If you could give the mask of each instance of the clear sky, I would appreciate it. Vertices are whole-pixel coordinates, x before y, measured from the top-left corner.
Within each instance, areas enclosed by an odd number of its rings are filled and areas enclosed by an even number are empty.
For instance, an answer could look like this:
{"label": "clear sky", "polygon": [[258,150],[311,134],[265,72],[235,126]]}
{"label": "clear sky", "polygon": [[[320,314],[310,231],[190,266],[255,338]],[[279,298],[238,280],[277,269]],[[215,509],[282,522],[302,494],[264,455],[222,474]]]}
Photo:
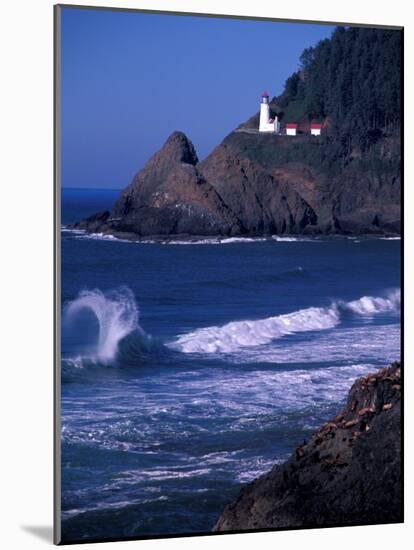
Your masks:
{"label": "clear sky", "polygon": [[257,111],[262,91],[267,90],[271,96],[280,94],[287,77],[297,69],[299,57],[303,49],[331,35],[333,26],[182,16],[62,8],[62,187],[124,188],[136,173],[174,130],[181,130],[192,140],[201,159],[208,155],[230,131]]}

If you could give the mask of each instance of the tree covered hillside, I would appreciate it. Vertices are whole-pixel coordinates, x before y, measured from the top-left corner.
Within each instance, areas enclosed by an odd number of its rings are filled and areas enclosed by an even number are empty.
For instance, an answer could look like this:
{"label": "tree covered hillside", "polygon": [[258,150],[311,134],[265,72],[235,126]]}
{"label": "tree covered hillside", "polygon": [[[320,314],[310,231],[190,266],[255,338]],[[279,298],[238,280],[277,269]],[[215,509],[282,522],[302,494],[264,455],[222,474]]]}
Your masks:
{"label": "tree covered hillside", "polygon": [[311,121],[320,121],[325,123],[324,135],[329,144],[328,157],[331,162],[339,158],[345,159],[363,153],[383,137],[399,135],[401,118],[401,48],[402,32],[395,30],[374,29],[368,28],[338,27],[330,39],[323,40],[314,47],[305,49],[301,57],[299,70],[286,80],[284,94],[272,100],[271,107],[279,115],[283,122],[298,122],[305,126]]}

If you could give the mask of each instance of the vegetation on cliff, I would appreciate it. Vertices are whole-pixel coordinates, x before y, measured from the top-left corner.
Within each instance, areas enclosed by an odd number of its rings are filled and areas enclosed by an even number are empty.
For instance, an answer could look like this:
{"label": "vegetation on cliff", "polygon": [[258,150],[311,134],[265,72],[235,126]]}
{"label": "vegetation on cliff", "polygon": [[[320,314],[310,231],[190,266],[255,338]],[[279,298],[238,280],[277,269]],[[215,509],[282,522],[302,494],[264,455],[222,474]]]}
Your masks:
{"label": "vegetation on cliff", "polygon": [[339,160],[342,166],[365,153],[383,138],[389,137],[399,138],[401,121],[401,33],[393,30],[347,27],[338,27],[329,39],[322,40],[316,46],[305,49],[301,56],[299,69],[287,79],[282,96],[272,98],[271,107],[283,122],[299,122],[299,128],[308,131],[310,121],[323,122],[324,128],[320,142],[323,157],[317,159],[333,164]]}

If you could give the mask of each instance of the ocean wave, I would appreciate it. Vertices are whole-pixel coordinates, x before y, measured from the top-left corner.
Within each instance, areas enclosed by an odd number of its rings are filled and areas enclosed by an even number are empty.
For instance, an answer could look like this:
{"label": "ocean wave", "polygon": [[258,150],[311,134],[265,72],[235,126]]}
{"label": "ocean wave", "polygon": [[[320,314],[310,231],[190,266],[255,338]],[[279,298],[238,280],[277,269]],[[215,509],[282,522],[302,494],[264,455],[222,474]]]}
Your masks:
{"label": "ocean wave", "polygon": [[394,236],[392,237],[381,237],[378,239],[382,240],[391,241],[397,240],[401,240],[401,237],[399,236]]}
{"label": "ocean wave", "polygon": [[73,234],[71,235],[77,236],[86,234],[86,231],[81,229],[76,229],[70,228],[66,226],[62,226],[61,228],[61,232],[64,233]]}
{"label": "ocean wave", "polygon": [[72,228],[62,225],[61,227],[61,231],[63,235],[71,236],[73,238],[79,240],[88,240],[107,241],[124,242],[129,243],[133,243],[134,241],[117,237],[113,235],[101,232],[95,233],[90,233],[83,229],[78,229]]}
{"label": "ocean wave", "polygon": [[253,243],[267,241],[268,239],[264,237],[231,237],[227,238],[215,237],[210,238],[194,239],[182,239],[154,240],[149,239],[136,241],[137,243],[142,244],[153,244],[170,245],[174,246],[177,245],[181,246],[200,245],[215,245],[230,244],[249,243]]}
{"label": "ocean wave", "polygon": [[230,238],[226,238],[221,240],[221,244],[245,243],[256,242],[262,242],[268,240],[267,238],[257,237],[252,238],[244,237],[232,237]]}
{"label": "ocean wave", "polygon": [[364,296],[357,300],[351,301],[347,303],[342,302],[338,303],[344,308],[358,315],[365,316],[371,316],[380,313],[389,313],[397,311],[400,309],[400,290],[394,290],[390,292],[384,297],[378,297]]}
{"label": "ocean wave", "polygon": [[272,235],[272,239],[278,242],[317,242],[317,239],[313,239],[304,237],[281,236],[276,235]]}
{"label": "ocean wave", "polygon": [[114,236],[114,235],[102,233],[88,233],[84,232],[81,234],[74,238],[83,239],[89,239],[101,241],[114,241],[121,242],[132,243],[133,241],[126,239],[122,239]]}
{"label": "ocean wave", "polygon": [[255,321],[248,320],[231,322],[221,327],[210,327],[197,330],[179,337],[173,346],[185,353],[229,353],[244,347],[263,345],[273,340],[290,334],[314,330],[324,330],[335,327],[339,322],[340,317],[336,307],[330,308],[308,308],[292,313]]}
{"label": "ocean wave", "polygon": [[[76,373],[82,367],[113,364],[118,360],[124,365],[131,365],[135,366],[139,363],[150,363],[154,354],[161,360],[164,351],[167,359],[172,350],[188,354],[233,354],[251,348],[260,348],[269,343],[293,334],[325,331],[337,327],[345,317],[351,315],[367,319],[380,314],[385,315],[398,312],[400,308],[400,290],[393,290],[381,297],[366,296],[347,302],[339,300],[326,307],[311,307],[288,313],[257,320],[234,321],[221,326],[212,326],[198,329],[181,335],[164,345],[143,330],[139,323],[139,310],[132,291],[125,286],[120,289],[104,292],[97,289],[81,291],[77,298],[66,304],[63,310],[62,327],[80,331],[86,330],[77,327],[78,317],[91,312],[94,318],[95,330],[91,329],[88,353],[79,353],[73,357],[65,357],[62,363],[62,371],[64,375]],[[302,275],[302,267],[288,272],[289,276]]]}
{"label": "ocean wave", "polygon": [[123,242],[135,244],[152,244],[177,246],[206,245],[237,244],[262,242],[270,240],[266,237],[219,237],[193,238],[183,239],[177,238],[159,239],[145,238],[127,239],[118,237],[113,235],[100,232],[96,233],[90,233],[82,229],[73,229],[62,225],[61,228],[62,233],[71,235],[77,239],[86,239],[102,241],[110,241]]}
{"label": "ocean wave", "polygon": [[[74,229],[62,224],[61,229],[62,234],[68,234],[77,239],[88,239],[102,241],[106,241],[123,242],[137,244],[153,244],[175,246],[208,245],[236,244],[266,242],[273,241],[284,243],[293,242],[312,242],[314,243],[329,242],[333,241],[331,237],[319,237],[291,236],[287,235],[283,236],[275,235],[259,237],[219,237],[181,238],[172,236],[167,238],[142,238],[128,239],[101,232],[95,233],[90,233],[83,229]],[[401,240],[400,236],[370,236],[362,239],[366,241],[378,240],[389,241]],[[361,243],[361,238],[353,236],[345,236],[337,235],[338,239],[350,240],[355,243]]]}
{"label": "ocean wave", "polygon": [[[109,291],[105,293],[97,289],[91,290],[84,290],[79,293],[78,297],[66,304],[64,308],[62,322],[64,327],[73,327],[80,314],[87,312],[92,312],[98,324],[98,339],[90,355],[84,358],[89,361],[97,360],[104,363],[114,360],[119,348],[119,344],[125,337],[133,332],[145,337],[145,333],[139,325],[139,310],[131,290],[125,286],[115,290]],[[81,357],[70,360],[73,367],[78,368],[82,365]]]}
{"label": "ocean wave", "polygon": [[91,233],[83,236],[83,237],[87,237],[91,239],[98,240],[116,241],[127,242],[132,242],[125,239],[121,239],[114,236],[115,235],[100,233]]}
{"label": "ocean wave", "polygon": [[192,332],[181,335],[173,342],[169,344],[170,347],[185,353],[231,353],[243,348],[260,346],[282,337],[297,333],[313,331],[320,331],[335,328],[341,321],[341,316],[345,313],[350,313],[367,317],[382,313],[398,312],[400,305],[400,293],[397,289],[382,297],[365,296],[357,300],[348,302],[340,301],[334,302],[328,307],[314,307],[303,309],[290,313],[259,320],[247,320],[230,322],[223,326],[215,326],[198,329]]}

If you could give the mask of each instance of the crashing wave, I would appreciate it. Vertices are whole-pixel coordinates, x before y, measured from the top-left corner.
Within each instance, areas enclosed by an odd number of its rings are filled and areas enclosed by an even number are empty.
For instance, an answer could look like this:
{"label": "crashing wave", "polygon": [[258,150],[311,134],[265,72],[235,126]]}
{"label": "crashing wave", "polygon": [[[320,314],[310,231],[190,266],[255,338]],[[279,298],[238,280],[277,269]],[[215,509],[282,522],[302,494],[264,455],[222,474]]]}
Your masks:
{"label": "crashing wave", "polygon": [[329,307],[313,307],[260,320],[247,320],[231,322],[223,326],[215,326],[198,329],[192,332],[179,336],[174,342],[170,343],[170,347],[185,353],[231,353],[243,348],[263,345],[281,337],[303,332],[327,330],[336,327],[341,321],[341,317],[345,312],[363,316],[370,316],[382,313],[398,312],[400,307],[400,292],[396,290],[383,297],[375,297],[365,296],[357,300],[346,302],[340,301],[332,303]]}
{"label": "crashing wave", "polygon": [[347,303],[340,302],[342,307],[358,315],[369,316],[381,313],[390,313],[398,311],[400,308],[400,290],[393,290],[384,297],[376,297],[364,296],[357,300],[351,301]]}
{"label": "crashing wave", "polygon": [[[214,326],[203,328],[178,336],[176,340],[167,344],[168,348],[185,353],[233,353],[240,349],[261,346],[279,338],[297,333],[328,330],[337,326],[345,315],[355,315],[367,318],[380,314],[397,313],[400,308],[400,290],[394,290],[381,297],[364,296],[349,302],[337,301],[326,307],[312,307],[280,315],[258,320],[233,321],[222,326]],[[92,312],[98,325],[98,336],[90,353],[71,360],[74,368],[92,360],[105,364],[112,363],[119,354],[124,362],[133,363],[135,358],[144,354],[150,354],[161,348],[139,325],[139,311],[131,289],[123,288],[103,293],[99,289],[82,291],[77,298],[67,304],[64,310],[63,319],[64,325],[74,326],[78,316],[85,312]]]}
{"label": "crashing wave", "polygon": [[98,340],[90,356],[104,363],[113,360],[117,353],[120,342],[128,335],[135,331],[141,334],[145,334],[139,325],[139,311],[132,292],[128,287],[122,288],[104,293],[98,289],[81,291],[77,298],[67,304],[63,313],[63,323],[67,326],[73,326],[77,318],[82,312],[89,311],[93,313],[98,324]]}

